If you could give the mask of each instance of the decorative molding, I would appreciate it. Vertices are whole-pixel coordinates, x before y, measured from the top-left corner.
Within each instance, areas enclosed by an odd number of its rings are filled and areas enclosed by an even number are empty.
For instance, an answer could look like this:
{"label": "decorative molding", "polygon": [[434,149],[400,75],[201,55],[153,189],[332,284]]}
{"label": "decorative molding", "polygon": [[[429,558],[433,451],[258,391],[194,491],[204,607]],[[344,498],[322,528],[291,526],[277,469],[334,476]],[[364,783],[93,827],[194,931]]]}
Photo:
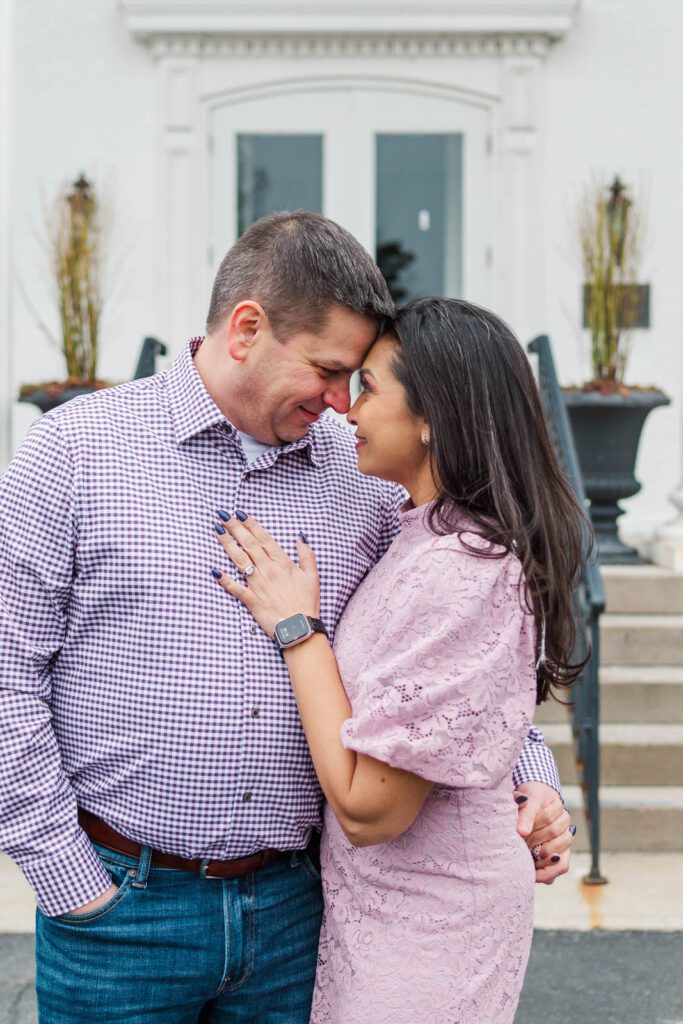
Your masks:
{"label": "decorative molding", "polygon": [[191,133],[194,129],[195,117],[195,60],[185,58],[175,60],[171,59],[164,63],[163,73],[164,79],[163,92],[165,107],[164,130],[172,132],[184,132]]}
{"label": "decorative molding", "polygon": [[[283,55],[290,56],[385,56],[470,56],[493,55],[522,46],[522,52],[538,53],[538,48],[567,35],[575,20],[581,0],[384,0],[296,0],[119,0],[127,27],[136,39],[162,47],[162,53],[168,52],[174,39],[181,47],[173,53],[261,56]],[[217,51],[206,48],[220,41]]]}
{"label": "decorative molding", "polygon": [[162,34],[155,36],[148,41],[153,55],[158,58],[176,57],[243,58],[323,58],[346,57],[384,58],[388,57],[411,58],[466,58],[510,56],[529,57],[545,57],[551,45],[550,38],[543,36],[430,36],[372,35],[323,36],[280,35],[246,36],[236,35],[218,36],[175,35]]}
{"label": "decorative molding", "polygon": [[[301,90],[315,88],[321,65],[326,76],[335,77],[351,64],[355,80],[371,70],[374,89],[379,89],[380,70],[391,68],[407,91],[452,90],[454,79],[462,93],[471,80],[495,93],[462,95],[459,102],[496,107],[491,120],[490,146],[500,195],[491,196],[500,213],[497,244],[507,253],[495,275],[497,289],[502,292],[508,316],[524,334],[532,321],[535,297],[532,284],[542,276],[542,255],[538,245],[539,144],[543,66],[552,44],[570,31],[581,3],[577,0],[302,0],[118,0],[132,37],[145,44],[155,59],[159,84],[158,149],[162,183],[158,194],[159,291],[166,335],[182,331],[196,306],[196,295],[206,290],[206,260],[198,259],[211,235],[209,204],[189,219],[186,211],[197,209],[197,182],[205,182],[213,165],[215,141],[211,128],[212,111],[253,91],[260,93],[291,91],[291,82],[279,61],[294,69]],[[416,59],[433,62],[430,81],[422,82],[411,63]],[[473,74],[474,59],[487,60],[487,74]],[[262,69],[245,77],[242,68],[256,64]]]}
{"label": "decorative molding", "polygon": [[[312,74],[303,66],[297,75],[264,79],[254,83],[234,85],[226,89],[202,93],[202,104],[208,112],[235,103],[284,95],[295,95],[308,92],[366,89],[388,92],[432,97],[484,108],[489,111],[499,103],[499,93],[470,88],[446,82],[407,76],[399,73],[387,74],[385,68],[372,69],[371,73],[348,74],[331,69],[324,73]],[[163,61],[161,67],[167,64]]]}
{"label": "decorative molding", "polygon": [[543,68],[538,54],[524,56],[507,54],[502,63],[503,82],[502,95],[503,102],[501,127],[504,133],[504,141],[506,149],[519,153],[530,152],[537,145],[538,109],[540,86],[539,77]]}

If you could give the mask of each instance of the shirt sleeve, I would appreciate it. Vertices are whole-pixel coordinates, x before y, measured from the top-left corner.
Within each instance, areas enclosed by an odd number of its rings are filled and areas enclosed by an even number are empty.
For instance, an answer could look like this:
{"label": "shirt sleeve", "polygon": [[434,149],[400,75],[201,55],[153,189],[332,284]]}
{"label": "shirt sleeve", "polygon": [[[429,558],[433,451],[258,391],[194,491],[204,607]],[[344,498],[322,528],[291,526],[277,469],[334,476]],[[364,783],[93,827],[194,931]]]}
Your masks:
{"label": "shirt sleeve", "polygon": [[385,554],[398,533],[400,528],[399,512],[401,505],[406,501],[407,493],[399,484],[388,486],[386,490],[385,503],[383,507],[376,556],[377,561]]}
{"label": "shirt sleeve", "polygon": [[542,782],[556,790],[562,798],[562,793],[558,770],[552,751],[546,746],[543,735],[537,727],[532,726],[526,738],[518,760],[513,773],[513,783],[514,789],[526,782]]}
{"label": "shirt sleeve", "polygon": [[533,620],[520,605],[518,562],[512,557],[484,558],[449,547],[445,543],[419,555],[419,574],[411,563],[406,579],[392,592],[389,618],[381,643],[373,647],[357,681],[352,717],[342,727],[342,741],[347,747],[442,785],[467,788],[491,788],[510,775],[530,726],[534,705]]}
{"label": "shirt sleeve", "polygon": [[74,560],[73,515],[73,475],[71,461],[56,424],[48,415],[37,422],[0,481],[0,766],[0,847],[20,866],[34,891],[39,908],[51,917],[80,907],[104,892],[112,882],[89,839],[78,825],[76,797],[64,772],[52,721],[51,665],[59,653],[65,636]]}

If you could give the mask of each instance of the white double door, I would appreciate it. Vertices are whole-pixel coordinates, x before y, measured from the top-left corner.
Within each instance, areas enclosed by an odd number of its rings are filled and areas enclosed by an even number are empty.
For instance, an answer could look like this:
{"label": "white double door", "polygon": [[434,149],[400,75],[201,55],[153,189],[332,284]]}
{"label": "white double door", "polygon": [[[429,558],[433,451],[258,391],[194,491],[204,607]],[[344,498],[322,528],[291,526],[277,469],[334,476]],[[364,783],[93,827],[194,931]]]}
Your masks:
{"label": "white double door", "polygon": [[462,297],[484,303],[491,302],[492,169],[490,112],[486,105],[431,91],[365,84],[312,82],[309,86],[283,87],[220,105],[211,112],[212,164],[211,254],[214,265],[252,221],[273,210],[304,208],[321,212],[348,228],[378,260],[398,302],[429,294]]}

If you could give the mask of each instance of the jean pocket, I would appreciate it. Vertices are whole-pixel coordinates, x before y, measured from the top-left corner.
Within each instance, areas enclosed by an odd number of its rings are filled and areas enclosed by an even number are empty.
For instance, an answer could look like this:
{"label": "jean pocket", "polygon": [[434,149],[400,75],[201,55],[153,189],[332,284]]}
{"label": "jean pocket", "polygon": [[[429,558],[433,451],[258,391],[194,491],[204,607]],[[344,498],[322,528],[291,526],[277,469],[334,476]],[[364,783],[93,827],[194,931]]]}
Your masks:
{"label": "jean pocket", "polygon": [[321,878],[321,873],[317,857],[313,858],[308,854],[310,853],[304,851],[301,858],[301,862],[306,872],[313,881],[320,884]]}
{"label": "jean pocket", "polygon": [[[106,903],[94,910],[84,913],[66,913],[52,919],[67,924],[84,924],[100,920],[106,916],[119,905],[132,890],[136,874],[135,869],[127,869],[117,890]],[[107,864],[107,870],[112,874],[111,866]],[[115,883],[119,880],[114,876],[111,881]]]}

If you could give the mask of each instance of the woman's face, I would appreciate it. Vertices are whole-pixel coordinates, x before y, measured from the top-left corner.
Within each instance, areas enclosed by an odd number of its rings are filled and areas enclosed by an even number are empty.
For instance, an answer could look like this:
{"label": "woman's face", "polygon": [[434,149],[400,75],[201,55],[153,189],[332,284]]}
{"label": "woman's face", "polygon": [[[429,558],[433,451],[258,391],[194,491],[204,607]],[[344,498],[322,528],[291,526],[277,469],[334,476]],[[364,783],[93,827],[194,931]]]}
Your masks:
{"label": "woman's face", "polygon": [[430,434],[427,424],[412,414],[407,405],[405,389],[392,373],[391,365],[397,353],[397,341],[386,334],[372,346],[360,371],[361,393],[348,414],[347,420],[356,427],[358,463],[359,469],[362,473],[401,483],[413,496],[417,480],[429,473],[428,449],[422,441],[422,433]]}

